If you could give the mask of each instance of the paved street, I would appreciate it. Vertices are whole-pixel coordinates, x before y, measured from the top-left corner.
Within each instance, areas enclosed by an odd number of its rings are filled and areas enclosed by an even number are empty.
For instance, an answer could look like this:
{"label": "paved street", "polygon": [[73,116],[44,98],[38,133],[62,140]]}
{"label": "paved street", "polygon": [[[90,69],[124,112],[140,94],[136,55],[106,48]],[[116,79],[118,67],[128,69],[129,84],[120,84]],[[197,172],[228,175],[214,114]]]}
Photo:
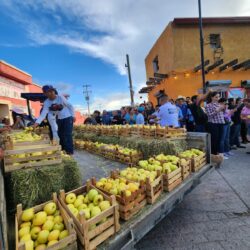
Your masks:
{"label": "paved street", "polygon": [[[234,156],[224,162],[220,169],[213,172],[203,183],[196,187],[172,213],[162,221],[139,242],[136,247],[138,249],[148,250],[152,249],[156,250],[165,249],[204,249],[213,250],[226,249],[239,250],[250,249],[250,178],[250,155],[246,155],[244,150],[236,150]],[[248,152],[250,147],[248,145]]]}

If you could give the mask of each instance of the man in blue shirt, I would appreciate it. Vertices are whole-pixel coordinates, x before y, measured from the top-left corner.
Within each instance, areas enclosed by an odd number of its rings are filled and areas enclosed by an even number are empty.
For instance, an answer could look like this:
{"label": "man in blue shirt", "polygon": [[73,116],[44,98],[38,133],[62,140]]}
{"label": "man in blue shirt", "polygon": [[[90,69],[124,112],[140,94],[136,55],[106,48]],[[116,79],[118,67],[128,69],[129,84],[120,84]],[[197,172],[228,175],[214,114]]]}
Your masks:
{"label": "man in blue shirt", "polygon": [[177,100],[176,101],[176,106],[180,108],[182,112],[183,118],[182,122],[181,123],[182,127],[184,125],[186,125],[187,116],[188,108],[187,104],[185,102],[185,97],[181,96],[178,96]]}
{"label": "man in blue shirt", "polygon": [[[53,139],[57,137],[57,128],[58,130],[58,134],[62,148],[66,153],[72,155],[73,153],[73,140],[72,136],[73,128],[73,124],[75,121],[75,117],[74,110],[73,106],[69,103],[65,97],[61,95],[58,95],[56,90],[53,86],[45,85],[42,89],[47,98],[44,103],[43,109],[39,117],[33,127],[37,127],[46,117],[48,114],[48,119],[51,125],[52,130],[53,134]],[[57,125],[56,122],[56,117],[57,119]],[[58,129],[57,127],[58,124]]]}

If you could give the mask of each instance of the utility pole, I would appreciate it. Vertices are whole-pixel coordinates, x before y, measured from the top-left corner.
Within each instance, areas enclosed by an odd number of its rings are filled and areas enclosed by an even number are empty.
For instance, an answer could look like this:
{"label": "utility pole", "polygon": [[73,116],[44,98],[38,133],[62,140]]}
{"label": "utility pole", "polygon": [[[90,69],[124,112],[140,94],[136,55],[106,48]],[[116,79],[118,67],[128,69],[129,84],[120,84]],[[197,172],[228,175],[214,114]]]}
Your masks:
{"label": "utility pole", "polygon": [[203,32],[202,21],[201,4],[201,0],[198,0],[199,16],[199,23],[200,39],[200,51],[201,57],[202,79],[203,93],[204,95],[206,91],[205,80],[205,74],[204,57],[204,41]]}
{"label": "utility pole", "polygon": [[126,54],[126,59],[127,63],[125,64],[125,68],[126,67],[128,71],[129,85],[130,92],[131,104],[132,108],[134,105],[134,93],[132,83],[131,73],[130,68],[129,56],[130,55]]}
{"label": "utility pole", "polygon": [[87,84],[86,84],[84,85],[83,86],[84,90],[83,91],[84,96],[85,94],[85,99],[87,103],[88,109],[88,116],[90,116],[90,105],[89,107],[90,96],[89,95],[91,92],[89,89],[91,86]]}

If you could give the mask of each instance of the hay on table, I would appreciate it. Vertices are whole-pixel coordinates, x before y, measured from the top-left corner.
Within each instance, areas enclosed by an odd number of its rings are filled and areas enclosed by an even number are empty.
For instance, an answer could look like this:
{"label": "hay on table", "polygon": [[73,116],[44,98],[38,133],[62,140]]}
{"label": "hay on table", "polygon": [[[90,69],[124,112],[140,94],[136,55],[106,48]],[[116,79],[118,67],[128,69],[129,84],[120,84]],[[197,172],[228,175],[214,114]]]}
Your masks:
{"label": "hay on table", "polygon": [[99,136],[93,133],[76,133],[75,136],[76,139],[89,140],[89,141],[105,143],[110,144],[118,144],[122,146],[138,150],[142,152],[143,154],[144,159],[146,159],[154,155],[161,154],[159,153],[170,154],[177,154],[187,149],[187,143],[186,139],[182,139],[180,138],[172,140],[172,139],[149,139],[138,137],[130,136],[132,137],[127,137],[105,136]]}
{"label": "hay on table", "polygon": [[14,212],[17,204],[22,203],[24,208],[32,207],[36,205],[40,204],[51,199],[52,192],[58,192],[62,189],[68,190],[76,188],[81,185],[81,177],[79,169],[76,162],[72,159],[64,159],[62,163],[57,165],[47,166],[39,167],[41,168],[25,169],[19,170],[12,172],[6,176],[6,182],[7,190],[6,194],[8,203],[9,212]]}

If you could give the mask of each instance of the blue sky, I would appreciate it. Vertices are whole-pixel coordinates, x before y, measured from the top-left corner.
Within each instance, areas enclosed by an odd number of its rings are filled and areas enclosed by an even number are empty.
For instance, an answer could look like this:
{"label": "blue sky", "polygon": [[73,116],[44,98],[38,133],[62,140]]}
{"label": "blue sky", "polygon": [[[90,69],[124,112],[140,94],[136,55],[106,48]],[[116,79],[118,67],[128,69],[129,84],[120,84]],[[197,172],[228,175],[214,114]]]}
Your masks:
{"label": "blue sky", "polygon": [[[15,0],[0,0],[0,59],[16,66],[32,75],[35,82],[39,84],[54,84],[61,92],[70,94],[72,103],[80,110],[84,112],[86,107],[82,92],[82,85],[86,83],[91,85],[91,109],[102,108],[110,109],[129,104],[129,94],[126,70],[124,66],[126,52],[130,55],[133,79],[135,91],[137,93],[146,80],[145,74],[144,59],[149,50],[169,21],[176,17],[182,17],[197,16],[197,0],[178,0],[174,1],[158,0],[153,1],[147,0],[122,0],[25,0],[21,1]],[[212,0],[203,0],[203,16],[229,16],[248,15],[250,12],[247,0],[222,0],[218,1]],[[140,95],[136,94],[136,99],[138,103]],[[151,14],[157,12],[157,16]]]}

